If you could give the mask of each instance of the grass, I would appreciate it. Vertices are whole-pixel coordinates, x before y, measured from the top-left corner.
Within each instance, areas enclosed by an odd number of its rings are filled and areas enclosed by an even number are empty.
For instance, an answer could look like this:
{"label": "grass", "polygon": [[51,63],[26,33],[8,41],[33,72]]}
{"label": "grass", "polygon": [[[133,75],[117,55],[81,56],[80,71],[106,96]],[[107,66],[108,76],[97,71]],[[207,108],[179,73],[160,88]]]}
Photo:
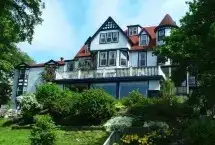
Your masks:
{"label": "grass", "polygon": [[[57,138],[56,145],[100,145],[104,143],[108,135],[108,133],[104,131],[100,130],[84,131],[85,130],[75,131],[70,131],[58,130],[56,131],[57,135]],[[0,119],[0,145],[29,145],[30,143],[29,137],[30,135],[30,129],[13,129],[12,131],[11,127],[3,127],[2,124],[6,121],[2,119]]]}

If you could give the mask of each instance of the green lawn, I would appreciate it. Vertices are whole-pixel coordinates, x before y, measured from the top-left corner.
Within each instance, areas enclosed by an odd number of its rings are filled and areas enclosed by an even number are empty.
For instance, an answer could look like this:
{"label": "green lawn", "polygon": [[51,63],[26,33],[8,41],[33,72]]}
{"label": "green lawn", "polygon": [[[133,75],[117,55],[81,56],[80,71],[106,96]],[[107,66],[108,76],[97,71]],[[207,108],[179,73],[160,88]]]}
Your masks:
{"label": "green lawn", "polygon": [[[108,133],[104,131],[99,130],[87,131],[70,131],[58,130],[57,133],[57,139],[56,144],[59,145],[99,145],[103,144],[106,139],[108,135]],[[0,145],[29,145],[30,143],[29,137],[30,133],[30,130],[26,129],[16,129],[12,130],[11,127],[2,127],[2,125],[4,121],[0,119]]]}

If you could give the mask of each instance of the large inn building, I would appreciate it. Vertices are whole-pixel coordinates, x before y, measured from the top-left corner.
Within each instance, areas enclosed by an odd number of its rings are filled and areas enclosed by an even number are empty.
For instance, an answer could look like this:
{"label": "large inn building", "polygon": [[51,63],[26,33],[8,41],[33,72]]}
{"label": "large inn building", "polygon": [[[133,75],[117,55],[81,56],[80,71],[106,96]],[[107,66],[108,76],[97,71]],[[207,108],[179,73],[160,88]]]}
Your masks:
{"label": "large inn building", "polygon": [[[108,93],[117,98],[122,98],[128,95],[132,90],[136,89],[146,96],[155,96],[159,93],[161,86],[161,82],[170,77],[171,75],[171,61],[167,61],[166,63],[160,63],[158,57],[153,52],[157,45],[164,45],[163,40],[165,37],[170,35],[172,29],[176,29],[178,27],[171,17],[171,16],[167,14],[160,23],[156,26],[145,27],[140,25],[129,25],[126,30],[123,30],[110,16],[93,35],[94,36],[89,37],[83,46],[72,60],[64,60],[62,57],[59,61],[51,60],[44,63],[31,65],[24,63],[17,66],[15,71],[12,98],[15,103],[16,97],[25,93],[32,93],[36,91],[36,86],[43,83],[43,79],[42,74],[46,73],[48,74],[52,73],[52,81],[64,88],[68,88],[73,90],[78,88],[80,90],[92,88],[102,88]],[[178,88],[179,92],[183,93],[186,82]],[[189,82],[195,84],[192,78]]]}

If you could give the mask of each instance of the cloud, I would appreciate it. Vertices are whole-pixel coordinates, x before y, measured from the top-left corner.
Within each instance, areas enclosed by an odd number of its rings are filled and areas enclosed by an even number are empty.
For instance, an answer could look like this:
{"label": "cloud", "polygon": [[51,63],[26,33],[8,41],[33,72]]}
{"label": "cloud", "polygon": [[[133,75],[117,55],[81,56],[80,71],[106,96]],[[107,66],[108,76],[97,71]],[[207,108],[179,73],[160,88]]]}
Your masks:
{"label": "cloud", "polygon": [[163,18],[167,13],[171,15],[175,21],[179,24],[179,19],[184,15],[188,8],[185,4],[185,0],[117,0],[92,0],[88,1],[84,0],[72,0],[68,1],[54,0],[46,0],[46,9],[44,9],[43,15],[44,21],[41,26],[37,26],[35,30],[34,41],[33,39],[32,45],[25,43],[19,44],[19,47],[39,62],[43,61],[47,61],[51,59],[58,59],[62,56],[67,59],[72,59],[84,43],[88,37],[93,35],[95,32],[109,16],[113,17],[113,18],[119,25],[122,29],[126,29],[126,25],[139,24],[143,26],[147,26],[158,25]]}
{"label": "cloud", "polygon": [[[36,26],[34,38],[31,45],[27,43],[22,43],[18,45],[21,49],[29,54],[34,56],[36,55],[37,60],[42,61],[46,61],[53,58],[53,57],[59,60],[60,56],[68,57],[72,57],[69,55],[74,47],[75,38],[74,36],[73,29],[71,24],[67,18],[65,13],[61,4],[58,0],[49,0],[47,1],[46,2],[46,7],[43,11],[43,13],[42,17],[44,20],[42,24],[43,25],[40,25]],[[51,53],[54,56],[50,56]],[[39,57],[43,55],[43,58]],[[45,52],[47,54],[42,54]]]}
{"label": "cloud", "polygon": [[136,24],[145,25],[143,26],[154,25],[158,25],[162,19],[167,13],[171,15],[175,21],[179,23],[179,19],[184,15],[188,8],[185,3],[187,1],[185,0],[136,0],[135,2],[132,0],[102,0],[104,1],[96,0],[92,0],[89,6],[88,17],[89,19],[93,29],[97,28],[106,20],[108,16],[112,16],[120,25],[122,28],[126,28],[127,25]]}

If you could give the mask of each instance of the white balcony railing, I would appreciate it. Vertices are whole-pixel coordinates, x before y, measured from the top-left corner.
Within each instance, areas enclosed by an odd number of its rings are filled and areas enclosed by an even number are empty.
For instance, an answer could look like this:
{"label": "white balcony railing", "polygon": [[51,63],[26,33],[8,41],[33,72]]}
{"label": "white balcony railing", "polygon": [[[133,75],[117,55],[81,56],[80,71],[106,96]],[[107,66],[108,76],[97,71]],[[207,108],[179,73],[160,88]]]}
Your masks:
{"label": "white balcony railing", "polygon": [[148,67],[139,68],[135,67],[124,68],[110,69],[94,70],[82,71],[80,70],[68,72],[56,72],[56,80],[65,79],[78,79],[95,78],[106,78],[115,77],[119,77],[144,76],[156,76],[160,75],[164,77],[164,79],[166,79],[165,75],[161,69],[160,66],[152,66]]}

